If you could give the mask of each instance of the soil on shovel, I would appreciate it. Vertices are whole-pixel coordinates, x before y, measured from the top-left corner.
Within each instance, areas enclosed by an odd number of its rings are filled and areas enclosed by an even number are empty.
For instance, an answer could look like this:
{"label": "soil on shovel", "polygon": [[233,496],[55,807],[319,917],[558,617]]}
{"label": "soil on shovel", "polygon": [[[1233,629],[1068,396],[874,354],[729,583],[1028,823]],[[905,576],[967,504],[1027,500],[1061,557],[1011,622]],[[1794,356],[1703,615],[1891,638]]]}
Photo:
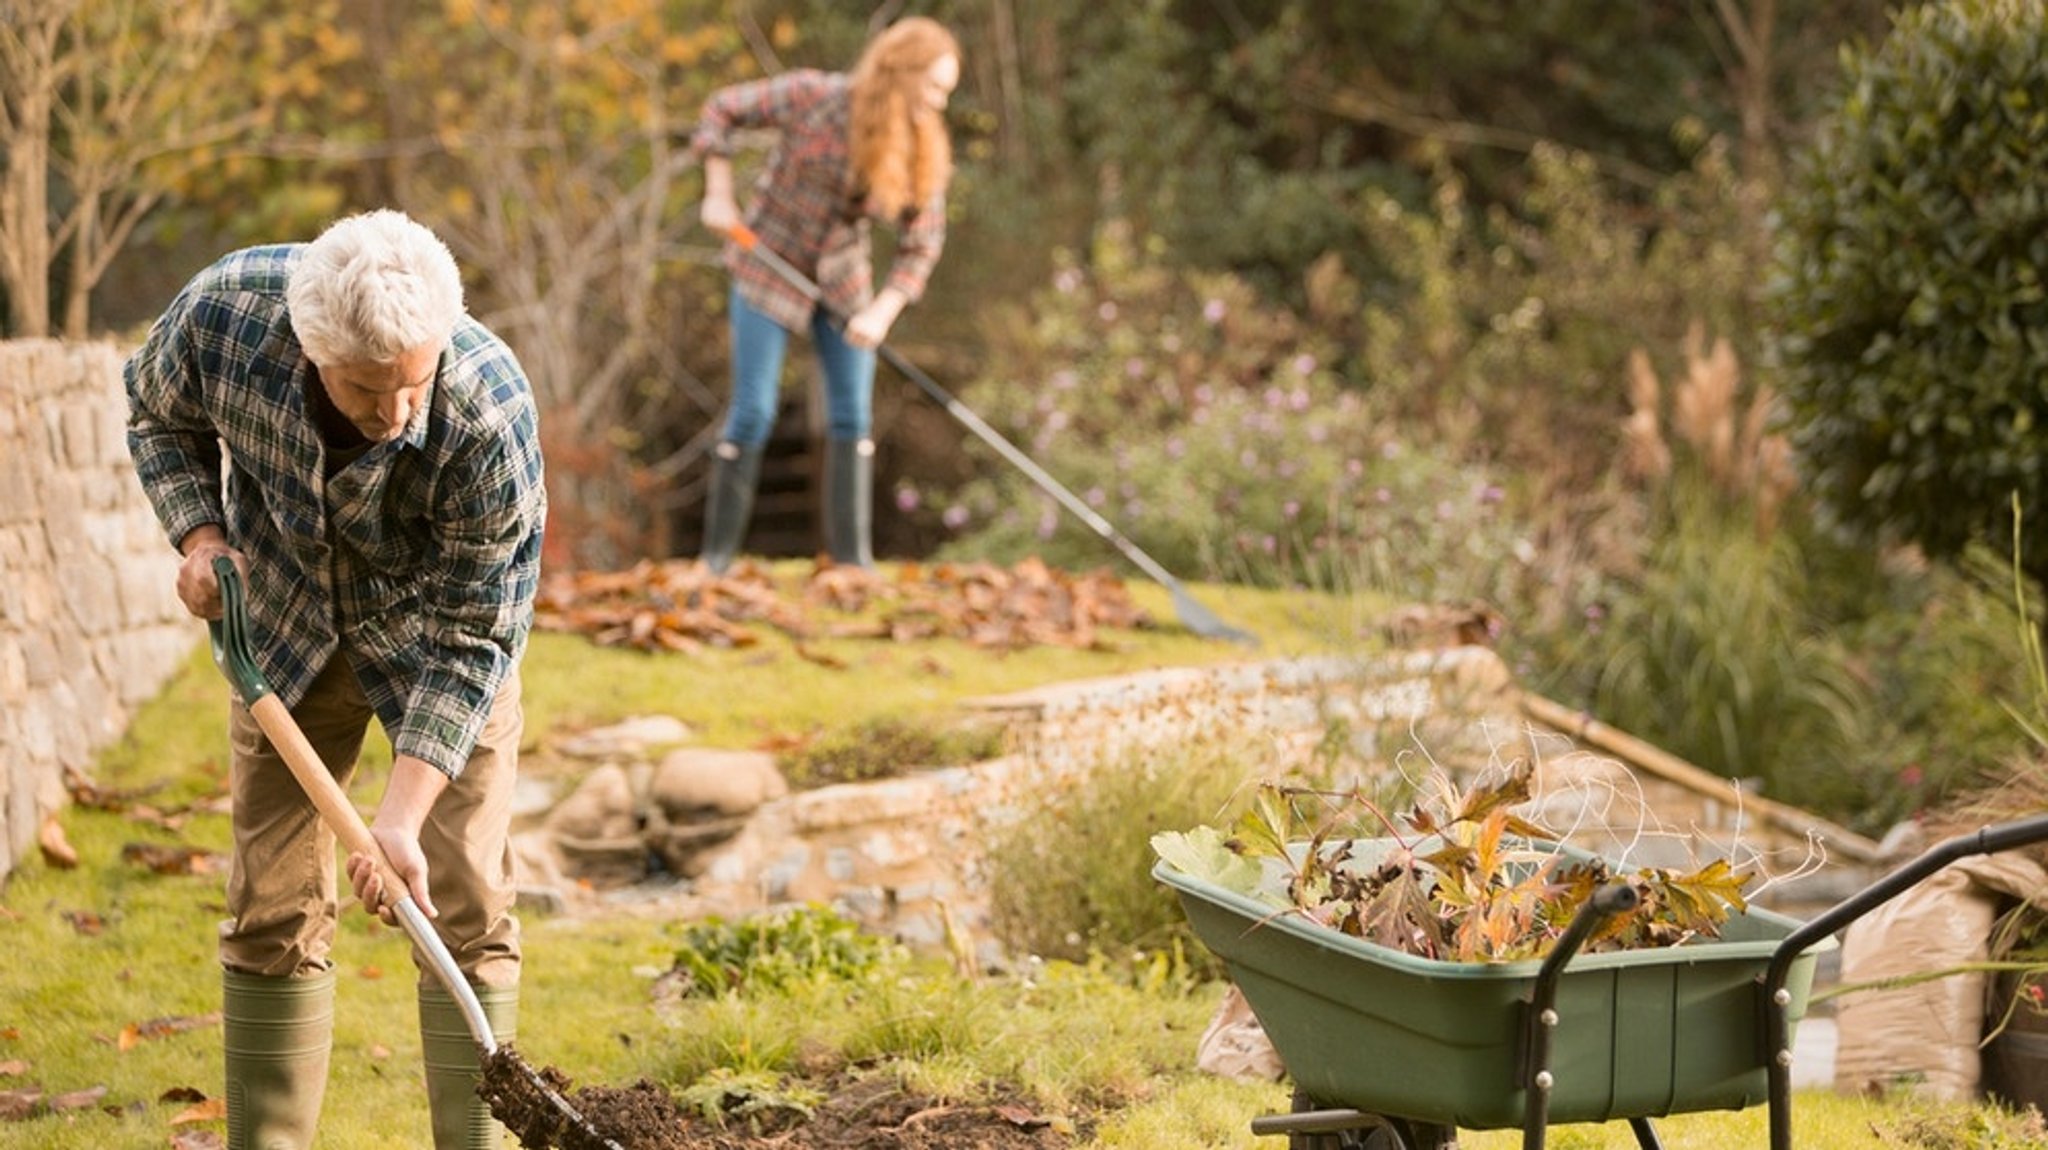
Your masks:
{"label": "soil on shovel", "polygon": [[844,1078],[808,1120],[770,1130],[747,1131],[723,1126],[681,1108],[664,1087],[644,1079],[627,1088],[587,1087],[572,1089],[568,1077],[552,1066],[538,1069],[540,1079],[571,1104],[602,1137],[596,1138],[573,1124],[534,1086],[517,1054],[505,1046],[485,1059],[481,1092],[494,1114],[527,1150],[603,1150],[605,1137],[627,1150],[745,1150],[772,1145],[780,1150],[1064,1150],[1076,1143],[1073,1128],[1037,1114],[1025,1103],[944,1104],[875,1079]]}
{"label": "soil on shovel", "polygon": [[[624,1090],[590,1086],[571,1093],[569,1077],[551,1065],[532,1072],[509,1044],[484,1057],[479,1092],[496,1118],[529,1150],[552,1147],[562,1150],[607,1150],[605,1138],[629,1150],[682,1150],[702,1144],[684,1138],[684,1117],[667,1092],[646,1079]],[[533,1080],[534,1073],[556,1094],[567,1099],[601,1138],[574,1123],[546,1095]]]}

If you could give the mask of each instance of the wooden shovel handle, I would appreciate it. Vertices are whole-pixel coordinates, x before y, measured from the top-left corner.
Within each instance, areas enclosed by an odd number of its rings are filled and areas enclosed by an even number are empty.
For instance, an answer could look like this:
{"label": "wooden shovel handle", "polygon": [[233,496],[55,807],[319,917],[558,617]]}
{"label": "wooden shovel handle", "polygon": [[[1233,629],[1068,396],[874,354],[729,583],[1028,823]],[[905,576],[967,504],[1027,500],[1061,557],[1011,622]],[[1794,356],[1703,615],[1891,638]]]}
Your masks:
{"label": "wooden shovel handle", "polygon": [[396,871],[364,821],[282,702],[273,694],[266,694],[248,705],[251,714],[281,756],[327,825],[350,852],[361,852],[373,860],[383,884],[384,901],[388,906],[409,893],[409,888]]}

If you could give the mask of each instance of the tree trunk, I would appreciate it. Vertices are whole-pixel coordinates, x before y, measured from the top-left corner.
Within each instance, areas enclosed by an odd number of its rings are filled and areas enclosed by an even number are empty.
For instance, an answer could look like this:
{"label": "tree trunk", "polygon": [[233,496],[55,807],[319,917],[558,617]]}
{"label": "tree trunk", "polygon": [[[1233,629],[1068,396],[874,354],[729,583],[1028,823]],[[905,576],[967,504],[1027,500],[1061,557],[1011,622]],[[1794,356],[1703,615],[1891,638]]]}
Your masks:
{"label": "tree trunk", "polygon": [[48,195],[51,123],[57,79],[56,42],[64,17],[60,15],[12,30],[0,67],[14,73],[0,82],[0,93],[8,102],[4,140],[5,172],[0,190],[0,274],[8,293],[12,337],[39,338],[49,335],[51,246]]}

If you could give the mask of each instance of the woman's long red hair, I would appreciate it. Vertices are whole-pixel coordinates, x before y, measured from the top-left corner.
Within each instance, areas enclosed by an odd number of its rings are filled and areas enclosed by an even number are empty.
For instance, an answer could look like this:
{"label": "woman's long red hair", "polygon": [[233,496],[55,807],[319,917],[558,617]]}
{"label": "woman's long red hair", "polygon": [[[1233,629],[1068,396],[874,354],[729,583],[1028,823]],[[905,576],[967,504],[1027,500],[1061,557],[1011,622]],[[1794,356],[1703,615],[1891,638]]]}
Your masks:
{"label": "woman's long red hair", "polygon": [[858,184],[866,193],[868,210],[886,219],[906,218],[944,194],[952,172],[951,145],[943,115],[925,108],[920,91],[931,66],[944,55],[959,58],[958,42],[942,24],[928,18],[910,17],[893,24],[869,42],[851,74],[850,159]]}

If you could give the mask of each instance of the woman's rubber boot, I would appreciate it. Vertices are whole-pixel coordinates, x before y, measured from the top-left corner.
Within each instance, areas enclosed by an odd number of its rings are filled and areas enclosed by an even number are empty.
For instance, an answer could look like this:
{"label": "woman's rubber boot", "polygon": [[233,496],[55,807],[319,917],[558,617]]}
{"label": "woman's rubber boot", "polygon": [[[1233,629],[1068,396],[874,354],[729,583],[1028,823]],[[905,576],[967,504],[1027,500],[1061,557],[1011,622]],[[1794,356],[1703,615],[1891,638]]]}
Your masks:
{"label": "woman's rubber boot", "polygon": [[261,976],[223,970],[223,1014],[228,1150],[305,1150],[314,1144],[327,1078],[331,1045],[335,975],[332,970],[304,978]]}
{"label": "woman's rubber boot", "polygon": [[[456,1000],[442,988],[421,986],[418,992],[418,1008],[434,1150],[494,1150],[501,1145],[502,1128],[492,1117],[485,1101],[477,1094],[482,1072],[480,1052]],[[516,987],[475,989],[494,1037],[501,1046],[516,1038],[518,991]]]}
{"label": "woman's rubber boot", "polygon": [[765,445],[744,445],[722,440],[714,450],[714,459],[707,493],[705,527],[700,557],[713,574],[722,574],[730,567],[746,534]]}
{"label": "woman's rubber boot", "polygon": [[857,440],[827,440],[825,501],[826,505],[825,529],[827,550],[835,564],[872,569],[874,563],[871,548],[873,439],[864,438]]}

